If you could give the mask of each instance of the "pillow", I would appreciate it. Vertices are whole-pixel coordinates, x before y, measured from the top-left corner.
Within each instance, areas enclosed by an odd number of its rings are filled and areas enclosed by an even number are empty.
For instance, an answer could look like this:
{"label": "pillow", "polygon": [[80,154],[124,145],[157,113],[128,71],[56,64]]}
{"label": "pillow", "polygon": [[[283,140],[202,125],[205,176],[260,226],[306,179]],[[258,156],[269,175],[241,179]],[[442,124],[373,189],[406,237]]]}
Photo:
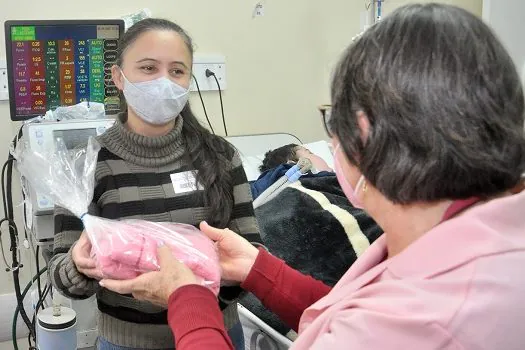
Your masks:
{"label": "pillow", "polygon": [[256,181],[260,174],[259,167],[261,165],[264,158],[264,155],[258,156],[247,156],[241,155],[241,159],[243,166],[244,169],[248,179],[248,181]]}

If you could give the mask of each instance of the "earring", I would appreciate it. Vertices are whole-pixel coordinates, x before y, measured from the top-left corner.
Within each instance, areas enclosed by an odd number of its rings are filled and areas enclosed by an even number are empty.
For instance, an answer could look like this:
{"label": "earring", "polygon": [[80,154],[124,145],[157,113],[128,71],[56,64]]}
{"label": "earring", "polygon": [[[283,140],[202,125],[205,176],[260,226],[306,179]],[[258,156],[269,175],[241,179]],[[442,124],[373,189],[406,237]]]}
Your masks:
{"label": "earring", "polygon": [[365,181],[363,185],[363,187],[362,191],[365,192],[367,191],[367,182]]}

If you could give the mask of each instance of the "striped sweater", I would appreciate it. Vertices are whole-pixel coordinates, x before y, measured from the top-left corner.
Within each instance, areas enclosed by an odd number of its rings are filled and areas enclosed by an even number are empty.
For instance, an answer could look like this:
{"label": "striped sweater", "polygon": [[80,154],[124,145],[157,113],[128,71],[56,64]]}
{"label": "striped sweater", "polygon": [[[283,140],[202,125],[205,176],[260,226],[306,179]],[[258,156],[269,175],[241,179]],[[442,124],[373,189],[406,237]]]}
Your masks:
{"label": "striped sweater", "polygon": [[[183,118],[179,117],[173,129],[168,135],[152,138],[141,136],[128,130],[120,119],[125,120],[125,116],[121,116],[114,126],[97,139],[101,145],[96,168],[94,196],[90,213],[108,219],[141,219],[158,222],[176,222],[197,225],[208,218],[209,210],[204,205],[202,190],[177,193],[170,175],[195,170],[184,158],[185,147],[181,133]],[[65,209],[57,207],[55,211],[55,236],[53,257],[50,264],[52,281],[56,289],[70,299],[85,299],[96,293],[99,312],[98,324],[99,334],[113,344],[131,348],[152,349],[173,348],[174,340],[167,324],[167,313],[165,309],[135,299],[130,296],[123,296],[99,287],[98,282],[79,273],[72,260],[71,250],[83,230],[82,222]],[[239,157],[232,149],[231,172],[233,180],[233,191],[234,205],[229,228],[251,241],[259,242],[260,238],[252,204],[250,188]],[[218,298],[228,329],[239,321],[235,301],[242,291],[237,287],[222,287]]]}

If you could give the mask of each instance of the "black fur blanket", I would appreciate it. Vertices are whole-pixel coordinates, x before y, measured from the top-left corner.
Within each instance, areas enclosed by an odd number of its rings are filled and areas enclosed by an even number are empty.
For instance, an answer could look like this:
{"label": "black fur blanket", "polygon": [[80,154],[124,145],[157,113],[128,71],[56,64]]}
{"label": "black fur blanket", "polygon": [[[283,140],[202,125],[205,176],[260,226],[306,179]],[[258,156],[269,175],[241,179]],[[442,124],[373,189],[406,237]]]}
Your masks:
{"label": "black fur blanket", "polygon": [[[342,191],[335,176],[304,178],[283,190],[278,196],[256,209],[256,214],[264,244],[272,254],[284,260],[290,266],[331,286],[335,285],[360,254],[376,239],[382,234],[381,228],[363,211],[352,206]],[[245,307],[282,334],[286,334],[290,329],[281,322],[278,317],[267,310],[254,295],[249,294],[240,301]]]}

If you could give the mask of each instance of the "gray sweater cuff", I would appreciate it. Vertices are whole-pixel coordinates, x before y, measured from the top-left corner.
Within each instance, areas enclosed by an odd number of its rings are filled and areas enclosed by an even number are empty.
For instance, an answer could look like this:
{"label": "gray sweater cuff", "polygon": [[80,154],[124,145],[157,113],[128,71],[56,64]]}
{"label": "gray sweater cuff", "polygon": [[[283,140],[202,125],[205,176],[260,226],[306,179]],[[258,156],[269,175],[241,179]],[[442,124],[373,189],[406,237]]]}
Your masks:
{"label": "gray sweater cuff", "polygon": [[54,257],[51,263],[53,271],[52,272],[52,277],[55,287],[63,294],[67,297],[73,299],[85,299],[95,294],[99,287],[98,281],[97,281],[86,276],[79,272],[73,260],[72,255],[74,244],[68,252],[68,253],[57,255]]}

